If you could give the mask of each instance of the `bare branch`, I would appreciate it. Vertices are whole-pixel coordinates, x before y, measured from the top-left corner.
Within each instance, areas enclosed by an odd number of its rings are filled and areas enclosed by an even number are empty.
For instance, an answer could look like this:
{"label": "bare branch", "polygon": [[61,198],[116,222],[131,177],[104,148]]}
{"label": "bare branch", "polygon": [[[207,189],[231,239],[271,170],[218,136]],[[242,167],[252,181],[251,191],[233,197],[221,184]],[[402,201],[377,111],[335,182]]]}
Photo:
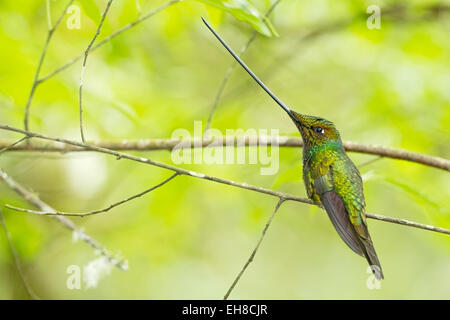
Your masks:
{"label": "bare branch", "polygon": [[[228,81],[233,71],[237,65],[237,61],[233,61],[232,65],[228,68],[222,81],[216,94],[214,102],[209,114],[207,122],[205,126],[205,132],[210,128],[213,116]],[[255,39],[258,33],[255,29],[248,40],[241,49],[238,56],[242,57],[248,48]],[[268,18],[276,7],[280,2],[282,0],[277,0],[269,9],[264,17]]]}
{"label": "bare branch", "polygon": [[6,146],[1,149],[0,150],[0,154],[8,150],[21,143],[21,142],[26,140],[30,138],[26,136],[23,137],[12,143]]}
{"label": "bare branch", "polygon": [[255,186],[245,183],[237,182],[204,174],[189,170],[184,169],[171,165],[155,161],[148,158],[140,157],[112,150],[105,148],[66,139],[58,138],[54,138],[44,135],[36,133],[24,131],[24,130],[7,126],[0,125],[0,129],[22,133],[30,137],[59,142],[83,148],[89,150],[112,155],[119,159],[123,158],[134,161],[147,164],[176,172],[181,175],[185,175],[202,179],[216,182],[241,188],[255,191],[276,196],[280,198],[282,197],[288,200],[292,200],[312,204],[312,200],[308,199],[286,194],[268,189]]}
{"label": "bare branch", "polygon": [[384,157],[409,161],[414,162],[448,171],[450,171],[450,160],[438,157],[428,155],[412,151],[407,150],[388,147],[377,145],[368,145],[362,144],[346,141],[344,144],[345,149],[351,151],[359,153],[378,155]]}
{"label": "bare branch", "polygon": [[[232,186],[278,197],[284,199],[285,201],[290,200],[310,204],[315,204],[309,199],[300,197],[272,190],[244,183],[216,177],[193,171],[184,169],[171,165],[155,161],[148,158],[134,156],[129,154],[123,153],[105,148],[66,139],[58,138],[53,138],[48,136],[19,129],[4,125],[0,125],[0,129],[22,133],[32,138],[36,138],[58,142],[105,154],[112,155],[119,159],[123,158],[130,160],[162,168],[173,171],[181,175],[185,175],[197,178],[211,181]],[[406,222],[407,220],[395,218],[390,218],[379,215],[367,214],[367,217],[374,219],[397,224],[424,229],[441,233],[449,234],[450,230],[429,226],[427,226],[411,221]],[[41,210],[44,211],[54,211],[53,209],[51,210]],[[61,216],[56,217],[63,218]]]}
{"label": "bare branch", "polygon": [[48,28],[49,30],[52,29],[51,14],[50,4],[50,0],[46,0],[46,10],[47,16]]}
{"label": "bare branch", "polygon": [[39,76],[44,59],[47,52],[48,46],[54,33],[54,32],[60,23],[68,8],[73,2],[73,0],[70,0],[64,10],[59,17],[57,21],[53,27],[49,29],[44,47],[42,52],[40,58],[36,72],[34,78],[30,93],[28,97],[27,103],[25,107],[24,126],[25,130],[29,130],[29,112],[32,100],[34,96],[35,91],[38,85],[42,82],[39,78]]}
{"label": "bare branch", "polygon": [[[97,141],[89,142],[90,147],[94,146],[111,150],[145,151],[160,150],[171,150],[176,147],[181,149],[192,148],[196,148],[233,146],[240,147],[244,146],[249,147],[260,145],[262,142],[268,146],[293,147],[303,147],[302,139],[298,137],[284,136],[228,136],[224,137],[183,139],[150,139],[115,141]],[[448,171],[450,171],[450,160],[403,149],[369,144],[363,144],[344,140],[343,144],[346,151],[367,154],[377,155],[381,157],[403,160],[416,163]],[[31,144],[21,145],[9,148],[8,151],[26,151],[71,152],[88,151],[94,149],[67,144],[65,145],[58,144]],[[28,133],[8,126],[0,126],[1,129],[19,132],[23,134]],[[8,141],[0,141],[0,147],[7,146],[12,143]],[[48,140],[59,141],[54,139],[46,139]]]}
{"label": "bare branch", "polygon": [[[81,239],[86,243],[108,259],[110,263],[116,266],[122,270],[128,270],[128,265],[127,261],[121,258],[117,258],[113,255],[103,246],[97,241],[85,233],[74,223],[69,219],[65,217],[61,216],[54,216],[53,218],[57,219],[60,223],[68,229],[79,234]],[[55,212],[55,210],[47,204],[41,200],[38,196],[32,193],[26,189],[9,176],[4,171],[0,169],[0,178],[13,190],[31,204],[36,207],[43,211],[48,212]]]}
{"label": "bare branch", "polygon": [[[70,0],[55,24],[49,31],[47,37],[38,65],[28,99],[25,107],[24,126],[25,130],[29,130],[29,120],[31,104],[36,90],[39,85],[50,78],[68,68],[82,58],[86,56],[84,53],[74,58],[59,68],[40,78],[39,78],[42,65],[51,39],[55,31],[65,14],[68,8],[73,2],[75,0]],[[149,18],[173,4],[183,1],[184,0],[172,0],[149,12],[141,17],[118,30],[95,45],[92,46],[91,51],[94,51],[98,48],[124,32]],[[81,115],[80,117],[80,123],[82,123]],[[82,124],[79,125],[82,129]]]}
{"label": "bare branch", "polygon": [[57,211],[49,211],[45,212],[21,208],[6,204],[5,207],[13,210],[18,211],[40,215],[55,216],[73,216],[82,217],[101,213],[105,213],[116,207],[121,205],[132,200],[142,196],[162,186],[167,183],[178,175],[178,173],[174,173],[174,174],[160,183],[142,192],[137,194],[115,203],[103,209],[93,211],[78,213],[73,213]]}
{"label": "bare branch", "polygon": [[[146,14],[140,17],[136,20],[128,24],[104,39],[92,47],[92,51],[94,51],[114,38],[131,28],[146,20],[154,15],[159,12],[176,3],[183,1],[184,0],[172,0],[165,3],[159,7],[155,9],[150,11]],[[59,68],[48,74],[39,79],[39,82],[43,82],[47,80],[57,74],[63,71],[72,65],[83,57],[83,54],[80,55],[74,58]]]}
{"label": "bare branch", "polygon": [[17,270],[26,290],[31,298],[35,300],[39,300],[40,298],[36,295],[34,291],[28,282],[23,271],[19,255],[13,243],[11,235],[8,230],[0,207],[0,223],[2,226],[6,235],[9,244],[10,250],[13,256],[15,265]]}
{"label": "bare branch", "polygon": [[405,219],[395,218],[385,216],[377,214],[370,213],[366,213],[366,217],[386,222],[389,222],[401,225],[417,228],[436,232],[450,235],[450,229],[447,229],[430,225],[423,224],[411,221]]}
{"label": "bare branch", "polygon": [[249,258],[239,273],[226,293],[223,300],[227,300],[229,296],[238,282],[245,271],[253,260],[259,247],[261,244],[270,225],[279,208],[285,200],[286,199],[280,198],[272,214],[268,220],[266,224],[258,241],[256,246],[252,252]]}
{"label": "bare branch", "polygon": [[83,83],[86,65],[87,60],[89,53],[90,50],[93,44],[100,33],[103,24],[105,19],[113,0],[109,0],[103,13],[101,20],[94,36],[88,45],[88,46],[84,53],[84,59],[82,64],[81,75],[80,73],[79,94],[79,120],[81,139],[84,143],[86,141],[85,140],[83,128],[83,118],[82,97],[82,93]]}
{"label": "bare branch", "polygon": [[369,165],[382,159],[384,158],[382,156],[378,156],[374,158],[373,158],[361,163],[361,164],[358,165],[358,169],[359,168]]}
{"label": "bare branch", "polygon": [[[281,197],[274,210],[274,211],[268,220],[256,245],[250,256],[228,290],[224,297],[224,300],[227,300],[229,296],[250,264],[253,260],[260,245],[273,219],[284,200]],[[367,217],[383,221],[391,222],[397,224],[419,228],[426,230],[438,232],[450,235],[450,230],[442,228],[432,226],[409,221],[404,219],[393,218],[371,213],[366,213]]]}

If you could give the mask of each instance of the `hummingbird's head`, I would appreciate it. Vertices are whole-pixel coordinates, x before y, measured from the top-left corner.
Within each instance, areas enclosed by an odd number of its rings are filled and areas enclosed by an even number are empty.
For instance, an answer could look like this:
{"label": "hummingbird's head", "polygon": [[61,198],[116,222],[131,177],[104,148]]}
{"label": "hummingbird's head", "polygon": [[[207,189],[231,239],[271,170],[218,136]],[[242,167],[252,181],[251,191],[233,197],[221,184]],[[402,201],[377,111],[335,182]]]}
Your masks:
{"label": "hummingbird's head", "polygon": [[338,131],[335,127],[333,123],[325,119],[313,116],[303,115],[291,110],[292,115],[291,117],[294,122],[299,130],[302,136],[305,146],[306,147],[319,146],[331,141],[341,144],[340,135]]}

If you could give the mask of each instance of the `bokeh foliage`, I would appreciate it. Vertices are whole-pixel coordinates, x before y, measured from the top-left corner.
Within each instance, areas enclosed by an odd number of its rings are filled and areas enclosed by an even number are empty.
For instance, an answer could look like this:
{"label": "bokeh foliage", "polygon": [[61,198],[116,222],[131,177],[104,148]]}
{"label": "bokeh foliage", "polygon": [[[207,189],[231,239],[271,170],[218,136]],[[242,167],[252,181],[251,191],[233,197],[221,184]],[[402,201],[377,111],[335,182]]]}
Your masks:
{"label": "bokeh foliage", "polygon": [[[219,84],[232,60],[201,23],[200,16],[210,19],[233,48],[241,48],[255,28],[260,33],[244,59],[285,102],[299,112],[326,117],[337,125],[344,139],[409,149],[446,158],[450,157],[450,12],[430,13],[423,1],[306,1],[282,0],[269,21],[261,19],[272,1],[186,1],[169,7],[89,55],[84,85],[85,127],[87,139],[118,140],[122,139],[169,138],[177,127],[193,131],[194,120],[206,120]],[[66,289],[66,267],[73,264],[83,266],[98,256],[82,242],[72,243],[72,235],[51,219],[4,210],[5,219],[31,285],[42,298],[221,298],[244,263],[277,201],[274,197],[182,176],[150,194],[103,215],[73,220],[107,247],[119,252],[129,260],[130,268],[126,273],[115,269],[94,289],[70,290]],[[386,277],[381,290],[366,289],[366,262],[354,254],[341,242],[324,212],[312,206],[289,202],[282,205],[256,258],[231,297],[236,298],[374,298],[450,298],[450,241],[448,236],[371,220],[369,225]],[[97,209],[148,188],[171,174],[166,170],[92,153],[58,154],[15,152],[0,154],[0,166],[56,209],[75,212]],[[450,180],[447,172],[401,161],[383,159],[362,168],[368,211],[450,228]],[[24,108],[48,28],[45,1],[0,1],[0,115],[2,123],[22,128]],[[235,69],[213,120],[213,127],[224,131],[230,128],[280,129],[280,134],[298,135],[287,117],[241,70]],[[78,139],[78,85],[81,67],[78,63],[39,86],[31,108],[30,129],[54,136]],[[183,165],[201,172],[305,196],[301,175],[301,149],[281,148],[279,174],[261,177],[258,165]],[[52,41],[42,71],[43,76],[84,51],[93,35],[107,1],[75,1],[81,8],[81,29],[67,29],[64,18]],[[98,41],[164,1],[122,0],[114,2]],[[0,231],[0,299],[28,298],[15,268],[4,233]],[[381,30],[368,30],[366,8],[374,3],[382,8]],[[29,205],[1,183],[1,204]],[[141,153],[155,160],[171,163],[169,151]],[[65,1],[50,1],[53,22],[64,7]],[[351,154],[356,164],[370,160],[371,156]],[[19,136],[1,131],[1,139],[15,139]],[[394,8],[394,13],[384,15],[384,8]],[[450,5],[449,0],[435,3]]]}

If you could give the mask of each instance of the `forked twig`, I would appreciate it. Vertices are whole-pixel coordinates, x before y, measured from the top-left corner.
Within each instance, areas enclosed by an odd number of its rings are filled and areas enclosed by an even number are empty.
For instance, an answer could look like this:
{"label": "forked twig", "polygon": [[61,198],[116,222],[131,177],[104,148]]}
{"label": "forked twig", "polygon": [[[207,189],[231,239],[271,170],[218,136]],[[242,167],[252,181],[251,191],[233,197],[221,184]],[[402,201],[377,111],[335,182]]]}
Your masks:
{"label": "forked twig", "polygon": [[82,98],[83,84],[86,65],[87,59],[91,48],[96,39],[100,33],[103,24],[105,19],[113,0],[109,0],[104,11],[102,15],[101,20],[97,28],[94,36],[88,45],[88,46],[84,53],[84,57],[81,70],[79,86],[79,120],[81,139],[85,143],[85,139],[83,127],[83,115]]}
{"label": "forked twig", "polygon": [[[126,25],[117,31],[108,36],[104,39],[92,47],[92,51],[94,51],[122,33],[144,21],[163,10],[172,5],[179,2],[184,0],[172,0],[163,4],[159,7],[150,11],[146,14],[140,17],[136,20]],[[43,82],[54,76],[59,73],[66,69],[75,63],[83,57],[83,54],[80,55],[67,62],[67,63],[46,75],[39,79],[39,82]]]}
{"label": "forked twig", "polygon": [[29,137],[25,136],[12,143],[6,146],[1,149],[0,150],[0,154],[10,149],[24,141],[29,139]]}
{"label": "forked twig", "polygon": [[60,23],[67,10],[74,0],[70,0],[61,14],[58,19],[54,26],[48,30],[46,41],[42,52],[40,58],[33,82],[27,101],[25,108],[24,125],[25,130],[29,130],[29,118],[31,102],[32,102],[36,88],[43,81],[39,77],[40,73],[47,50],[51,39],[56,29]]}

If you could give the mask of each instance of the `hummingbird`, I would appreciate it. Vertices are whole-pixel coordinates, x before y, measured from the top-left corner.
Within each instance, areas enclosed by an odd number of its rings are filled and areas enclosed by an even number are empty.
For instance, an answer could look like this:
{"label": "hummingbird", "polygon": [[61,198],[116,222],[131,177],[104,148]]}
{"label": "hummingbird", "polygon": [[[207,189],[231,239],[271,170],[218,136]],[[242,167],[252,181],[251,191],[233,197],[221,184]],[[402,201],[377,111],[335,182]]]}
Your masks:
{"label": "hummingbird", "polygon": [[208,23],[203,17],[203,22],[224,47],[247,72],[289,116],[301,134],[303,142],[303,179],[308,196],[317,205],[326,211],[336,231],[349,248],[359,255],[366,258],[376,279],[380,280],[384,278],[380,263],[368,230],[365,211],[365,202],[362,179],[358,169],[346,153],[338,130],[332,122],[322,118],[298,113],[286,106],[251,70],[235,53]]}

